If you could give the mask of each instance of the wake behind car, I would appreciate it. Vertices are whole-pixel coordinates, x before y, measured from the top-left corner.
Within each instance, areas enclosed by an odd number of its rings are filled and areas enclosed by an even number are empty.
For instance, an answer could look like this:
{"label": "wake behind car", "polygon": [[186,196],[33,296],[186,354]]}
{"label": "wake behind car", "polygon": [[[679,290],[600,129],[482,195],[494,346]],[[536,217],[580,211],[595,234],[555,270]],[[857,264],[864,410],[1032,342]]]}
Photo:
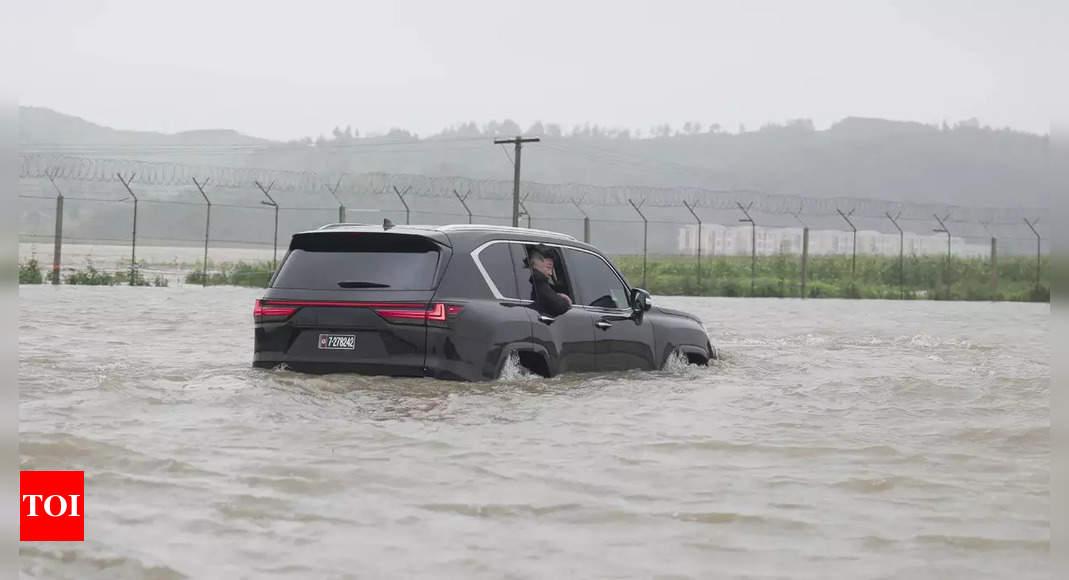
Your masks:
{"label": "wake behind car", "polygon": [[[509,357],[516,356],[523,367],[544,377],[562,373],[631,369],[660,369],[675,355],[702,366],[717,356],[699,319],[682,312],[652,306],[648,291],[632,287],[599,250],[568,235],[539,230],[479,225],[410,226],[335,224],[296,234],[262,298],[255,302],[254,366],[316,373],[341,372],[394,376],[423,376],[454,380],[496,380]],[[572,304],[565,312],[550,316],[535,299],[532,284],[536,259],[544,259],[554,290]]]}

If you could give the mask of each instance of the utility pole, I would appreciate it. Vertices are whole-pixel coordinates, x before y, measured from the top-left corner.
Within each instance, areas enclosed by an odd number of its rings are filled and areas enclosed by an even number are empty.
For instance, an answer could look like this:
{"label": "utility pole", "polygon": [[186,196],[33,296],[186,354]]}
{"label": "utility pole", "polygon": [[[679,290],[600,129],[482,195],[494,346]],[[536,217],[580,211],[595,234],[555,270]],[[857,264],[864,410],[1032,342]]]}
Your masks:
{"label": "utility pole", "polygon": [[493,144],[514,144],[515,150],[515,154],[513,159],[514,171],[513,210],[512,215],[512,227],[519,227],[520,202],[519,191],[520,191],[521,159],[522,144],[527,143],[540,142],[540,138],[523,138],[518,136],[511,139],[495,139]]}
{"label": "utility pole", "polygon": [[130,185],[136,174],[132,173],[129,178],[125,179],[119,172],[115,174],[125,188],[133,200],[133,220],[131,258],[131,268],[129,286],[135,286],[136,270],[136,247],[137,221],[138,199],[132,190]]}

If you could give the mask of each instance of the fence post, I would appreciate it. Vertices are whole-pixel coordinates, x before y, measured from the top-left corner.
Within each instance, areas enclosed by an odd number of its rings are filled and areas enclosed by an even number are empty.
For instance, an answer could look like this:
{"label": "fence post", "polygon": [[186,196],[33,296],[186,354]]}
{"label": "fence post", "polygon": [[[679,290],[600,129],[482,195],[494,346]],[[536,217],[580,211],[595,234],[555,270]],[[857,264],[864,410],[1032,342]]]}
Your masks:
{"label": "fence post", "polygon": [[586,212],[582,209],[578,202],[573,199],[572,202],[575,207],[584,215],[583,240],[586,243],[590,243],[590,219]]}
{"label": "fence post", "polygon": [[686,200],[682,200],[684,205],[696,220],[698,225],[697,234],[697,288],[698,295],[700,296],[702,291],[701,264],[702,244],[702,221],[698,215],[694,211],[690,204]]}
{"label": "fence post", "polygon": [[206,179],[202,185],[194,176],[193,181],[206,202],[206,219],[205,234],[204,253],[202,265],[202,287],[206,287],[207,277],[207,265],[210,229],[210,220],[212,204],[206,195],[204,188],[208,183],[210,178]]}
{"label": "fence post", "polygon": [[794,217],[803,227],[802,249],[801,272],[801,280],[800,295],[802,299],[806,298],[807,281],[808,273],[808,258],[809,230],[808,225],[800,217],[803,208],[800,206],[797,212],[791,212]]}
{"label": "fence post", "polygon": [[116,177],[118,178],[134,201],[133,210],[133,223],[132,236],[131,259],[131,268],[129,285],[134,287],[136,275],[136,247],[138,199],[132,190],[129,184],[137,174],[131,173],[130,177],[125,180],[121,174],[116,173]]}
{"label": "fence post", "polygon": [[1036,237],[1036,262],[1035,275],[1036,277],[1035,284],[1037,291],[1040,286],[1041,272],[1041,237],[1037,230],[1033,227],[1038,223],[1039,218],[1036,218],[1030,222],[1027,218],[1023,219]]}
{"label": "fence post", "polygon": [[852,265],[851,272],[852,282],[856,277],[856,253],[857,229],[849,218],[854,213],[854,209],[851,209],[850,212],[844,214],[838,207],[836,210],[839,214],[848,224],[852,229],[853,233],[852,254]]}
{"label": "fence post", "polygon": [[343,178],[339,177],[334,187],[332,189],[329,185],[325,184],[325,186],[339,204],[339,223],[346,223],[346,209],[344,204],[341,199],[337,196],[337,192],[340,187],[340,184]]}
{"label": "fence post", "polygon": [[464,208],[468,215],[468,223],[472,225],[472,213],[466,203],[466,199],[470,196],[470,188],[463,197],[453,188],[453,192]]}
{"label": "fence post", "polygon": [[411,186],[406,187],[405,191],[401,192],[396,186],[392,186],[392,188],[399,198],[405,209],[406,217],[406,225],[410,225],[410,209],[406,201],[404,196],[408,193],[411,188]]}
{"label": "fence post", "polygon": [[806,225],[803,229],[802,267],[801,268],[801,298],[805,300],[806,294],[808,271],[808,260],[809,238],[809,229]]}
{"label": "fence post", "polygon": [[748,212],[753,204],[752,200],[746,207],[737,201],[736,203],[739,208],[744,214],[747,217],[738,221],[743,222],[748,222],[751,226],[751,289],[750,296],[753,297],[755,292],[756,255],[756,223]]}
{"label": "fence post", "polygon": [[54,170],[50,173],[46,172],[46,176],[51,183],[57,194],[56,203],[53,267],[51,276],[53,285],[60,285],[62,242],[63,216],[64,196],[56,184],[54,178],[58,174],[58,170]]}
{"label": "fence post", "polygon": [[638,214],[643,221],[643,284],[643,288],[648,290],[647,279],[647,251],[648,229],[648,220],[640,210],[640,207],[645,203],[645,199],[637,205],[632,199],[628,198],[628,201]]}
{"label": "fence post", "polygon": [[526,215],[527,225],[527,229],[532,229],[532,216],[528,209],[526,208],[525,203],[526,199],[529,197],[529,193],[523,196],[523,198],[518,201],[520,209],[522,210],[522,215]]}
{"label": "fence post", "polygon": [[259,181],[254,181],[255,184],[268,199],[270,201],[261,201],[261,204],[271,206],[274,208],[274,231],[273,254],[273,270],[277,270],[277,248],[278,226],[279,206],[275,200],[268,194],[273,187],[274,181],[265,188]]}
{"label": "fence post", "polygon": [[904,232],[897,222],[901,215],[900,211],[896,216],[892,217],[889,212],[885,212],[885,214],[899,232],[900,241],[899,248],[899,275],[900,299],[905,299],[904,272]]}
{"label": "fence post", "polygon": [[992,301],[997,300],[998,275],[997,256],[997,238],[993,236],[991,238],[991,254],[990,263],[991,289],[991,297]]}
{"label": "fence post", "polygon": [[935,214],[932,215],[939,223],[941,227],[933,230],[934,232],[941,233],[945,233],[947,236],[947,253],[944,270],[945,282],[948,301],[950,298],[951,284],[950,273],[951,251],[951,233],[945,224],[945,221],[949,219],[950,213],[942,218]]}

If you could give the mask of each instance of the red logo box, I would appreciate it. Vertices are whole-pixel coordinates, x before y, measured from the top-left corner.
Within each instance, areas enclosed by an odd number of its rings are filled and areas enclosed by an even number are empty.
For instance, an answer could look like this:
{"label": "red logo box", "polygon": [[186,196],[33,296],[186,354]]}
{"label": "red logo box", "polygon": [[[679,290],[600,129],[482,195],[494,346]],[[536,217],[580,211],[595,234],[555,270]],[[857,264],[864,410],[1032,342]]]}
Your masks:
{"label": "red logo box", "polygon": [[84,471],[20,471],[20,541],[84,541]]}

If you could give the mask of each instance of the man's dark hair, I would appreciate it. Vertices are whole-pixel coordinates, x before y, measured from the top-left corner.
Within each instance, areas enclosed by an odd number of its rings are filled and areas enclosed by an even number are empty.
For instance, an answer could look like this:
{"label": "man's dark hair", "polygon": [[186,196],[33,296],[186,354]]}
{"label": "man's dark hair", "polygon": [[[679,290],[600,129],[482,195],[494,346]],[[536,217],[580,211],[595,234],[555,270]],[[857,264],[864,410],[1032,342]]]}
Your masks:
{"label": "man's dark hair", "polygon": [[523,261],[525,268],[532,268],[531,260],[537,257],[539,258],[554,260],[554,253],[552,249],[543,244],[538,244],[536,245],[530,245],[526,246],[527,254]]}
{"label": "man's dark hair", "polygon": [[549,247],[543,244],[539,244],[537,245],[528,247],[528,258],[539,257],[545,259],[554,259],[554,253]]}

